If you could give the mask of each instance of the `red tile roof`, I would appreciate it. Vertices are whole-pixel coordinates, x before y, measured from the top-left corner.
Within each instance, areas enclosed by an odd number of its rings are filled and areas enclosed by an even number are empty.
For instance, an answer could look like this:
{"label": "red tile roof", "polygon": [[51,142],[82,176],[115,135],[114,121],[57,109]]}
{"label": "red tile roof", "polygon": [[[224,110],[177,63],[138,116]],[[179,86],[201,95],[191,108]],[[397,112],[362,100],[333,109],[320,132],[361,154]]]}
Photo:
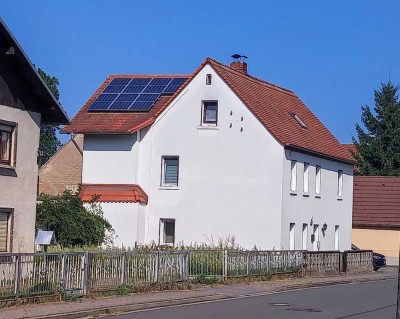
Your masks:
{"label": "red tile roof", "polygon": [[[199,72],[206,64],[210,64],[215,70],[235,92],[272,135],[287,148],[292,148],[351,163],[355,161],[347,151],[318,119],[292,91],[288,90],[235,70],[212,59],[207,58],[176,93],[172,97],[160,99],[148,113],[91,113],[86,111],[88,107],[114,77],[122,77],[116,75],[109,77],[73,119],[71,125],[64,128],[63,132],[86,133],[129,133],[152,124],[156,118],[168,105]],[[294,112],[307,127],[302,127],[289,112]],[[138,77],[140,76],[128,75],[125,77]]]}
{"label": "red tile roof", "polygon": [[173,97],[169,96],[162,96],[148,112],[88,112],[88,108],[97,97],[108,85],[114,78],[145,78],[168,77],[180,78],[184,77],[188,78],[188,75],[110,75],[79,111],[72,120],[70,125],[64,127],[62,131],[64,133],[103,133],[101,134],[130,133],[135,132],[144,127],[151,125],[154,121],[159,110],[168,104],[169,100]]}
{"label": "red tile roof", "polygon": [[148,197],[141,187],[135,184],[83,184],[81,188],[80,195],[83,202],[91,202],[95,196],[96,198],[96,202],[123,202],[128,203],[137,202],[147,204],[148,200]]}
{"label": "red tile roof", "polygon": [[354,176],[354,182],[353,205],[353,228],[360,228],[365,227],[374,228],[395,228],[400,229],[400,177],[372,176]]}

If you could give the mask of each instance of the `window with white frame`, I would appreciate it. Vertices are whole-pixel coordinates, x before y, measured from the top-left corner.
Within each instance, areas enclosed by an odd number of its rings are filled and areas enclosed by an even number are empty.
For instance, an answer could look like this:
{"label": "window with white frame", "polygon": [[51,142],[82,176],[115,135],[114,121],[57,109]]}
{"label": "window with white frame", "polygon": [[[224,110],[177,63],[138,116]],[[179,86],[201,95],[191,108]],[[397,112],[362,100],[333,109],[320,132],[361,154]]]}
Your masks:
{"label": "window with white frame", "polygon": [[308,242],[308,225],[307,223],[303,223],[302,230],[302,250],[308,250],[307,246]]}
{"label": "window with white frame", "polygon": [[303,192],[306,194],[310,193],[309,192],[309,163],[304,163],[303,180]]}
{"label": "window with white frame", "polygon": [[206,85],[211,85],[212,79],[212,75],[210,74],[206,74]]}
{"label": "window with white frame", "polygon": [[318,166],[316,166],[315,183],[315,195],[319,196],[321,192],[321,166],[316,165]]}
{"label": "window with white frame", "polygon": [[297,188],[297,161],[291,161],[291,176],[290,189],[292,192],[296,192]]}
{"label": "window with white frame", "polygon": [[216,101],[203,101],[202,121],[203,126],[204,125],[215,125],[216,127],[218,120],[218,102]]}
{"label": "window with white frame", "polygon": [[289,234],[289,250],[295,250],[295,223],[290,223]]}
{"label": "window with white frame", "polygon": [[13,137],[13,133],[15,126],[7,125],[0,122],[0,164],[12,166],[13,164],[12,157]]}
{"label": "window with white frame", "polygon": [[178,186],[179,170],[179,157],[177,156],[163,156],[162,159],[162,169],[161,186],[167,186],[176,187]]}
{"label": "window with white frame", "polygon": [[175,219],[160,219],[160,241],[159,239],[160,244],[174,245],[175,241]]}
{"label": "window with white frame", "polygon": [[344,171],[340,170],[338,172],[338,186],[337,193],[338,197],[342,197],[343,187],[343,172]]}
{"label": "window with white frame", "polygon": [[334,248],[335,250],[339,250],[339,225],[335,225],[335,233],[334,244]]}

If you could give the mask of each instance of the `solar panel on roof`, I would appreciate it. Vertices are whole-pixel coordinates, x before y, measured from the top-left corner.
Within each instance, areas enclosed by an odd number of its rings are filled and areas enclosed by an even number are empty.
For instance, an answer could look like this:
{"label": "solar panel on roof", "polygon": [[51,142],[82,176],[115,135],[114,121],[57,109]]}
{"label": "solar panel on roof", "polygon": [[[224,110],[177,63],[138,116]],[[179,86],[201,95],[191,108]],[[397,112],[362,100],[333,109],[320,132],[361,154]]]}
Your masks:
{"label": "solar panel on roof", "polygon": [[161,94],[174,94],[179,88],[188,78],[166,78],[114,78],[110,83],[89,107],[88,111],[127,111],[132,112],[139,111],[149,111]]}
{"label": "solar panel on roof", "polygon": [[137,97],[136,101],[145,101],[154,102],[158,99],[159,95],[160,94],[141,94]]}
{"label": "solar panel on roof", "polygon": [[123,85],[125,86],[133,79],[129,78],[114,78],[109,85]]}
{"label": "solar panel on roof", "polygon": [[148,101],[137,101],[136,103],[135,101],[129,109],[131,111],[149,111],[152,106],[154,102]]}
{"label": "solar panel on roof", "polygon": [[141,85],[136,85],[132,86],[131,85],[127,86],[124,90],[123,93],[141,93],[146,87],[147,86]]}
{"label": "solar panel on roof", "polygon": [[120,93],[124,90],[125,86],[123,85],[111,85],[107,86],[103,92],[104,93]]}
{"label": "solar panel on roof", "polygon": [[153,78],[149,84],[150,85],[168,85],[171,80],[171,78]]}
{"label": "solar panel on roof", "polygon": [[107,109],[111,104],[111,102],[103,102],[95,101],[90,105],[89,110],[107,110]]}

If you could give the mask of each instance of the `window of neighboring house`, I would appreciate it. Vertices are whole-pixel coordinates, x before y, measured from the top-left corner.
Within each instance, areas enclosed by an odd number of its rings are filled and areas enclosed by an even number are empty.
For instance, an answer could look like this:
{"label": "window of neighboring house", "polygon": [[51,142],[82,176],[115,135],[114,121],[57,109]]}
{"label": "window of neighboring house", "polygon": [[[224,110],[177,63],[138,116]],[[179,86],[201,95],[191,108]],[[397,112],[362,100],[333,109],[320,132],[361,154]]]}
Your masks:
{"label": "window of neighboring house", "polygon": [[0,207],[0,252],[7,252],[9,251],[10,239],[10,231],[9,226],[10,222],[9,222],[11,214],[12,214],[12,210],[8,209],[1,209]]}
{"label": "window of neighboring house", "polygon": [[343,172],[344,171],[340,170],[338,172],[338,188],[337,193],[338,197],[342,197],[343,185]]}
{"label": "window of neighboring house", "polygon": [[203,117],[202,122],[203,124],[212,125],[217,125],[218,115],[218,102],[216,101],[204,101],[203,104]]}
{"label": "window of neighboring house", "polygon": [[306,194],[310,193],[309,192],[309,165],[308,163],[304,163],[303,181],[303,192]]}
{"label": "window of neighboring house", "polygon": [[297,161],[291,161],[291,176],[290,189],[292,192],[296,192],[297,188]]}
{"label": "window of neighboring house", "polygon": [[160,219],[160,244],[163,244],[174,245],[175,241],[175,219]]}
{"label": "window of neighboring house", "polygon": [[319,196],[321,191],[321,166],[316,166],[315,184],[315,195]]}
{"label": "window of neighboring house", "polygon": [[0,163],[4,165],[8,165],[12,166],[12,156],[13,132],[14,128],[13,126],[7,125],[0,123]]}
{"label": "window of neighboring house", "polygon": [[162,159],[162,176],[161,185],[164,186],[172,186],[177,187],[178,185],[179,169],[179,157],[175,156],[163,156]]}

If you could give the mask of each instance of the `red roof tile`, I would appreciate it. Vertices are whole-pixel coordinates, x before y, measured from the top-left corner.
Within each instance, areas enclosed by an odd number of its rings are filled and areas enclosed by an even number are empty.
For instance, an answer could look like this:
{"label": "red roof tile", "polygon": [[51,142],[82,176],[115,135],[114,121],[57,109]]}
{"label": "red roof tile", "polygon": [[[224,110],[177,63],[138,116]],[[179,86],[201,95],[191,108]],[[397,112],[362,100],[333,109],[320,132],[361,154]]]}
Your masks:
{"label": "red roof tile", "polygon": [[372,176],[354,176],[354,182],[353,205],[353,227],[394,228],[400,228],[400,177]]}
{"label": "red roof tile", "polygon": [[[347,162],[353,162],[354,160],[331,133],[292,91],[285,89],[251,76],[244,74],[214,60],[210,60],[210,63],[214,68],[229,85],[256,116],[265,127],[285,146],[311,151],[315,153],[343,160]],[[306,128],[302,127],[290,113],[293,111],[306,126]]]}
{"label": "red roof tile", "polygon": [[62,131],[64,133],[101,133],[105,134],[110,133],[131,133],[136,131],[153,123],[160,108],[167,105],[172,96],[162,96],[148,112],[88,112],[88,108],[97,97],[108,85],[114,78],[144,78],[167,77],[172,77],[176,78],[189,77],[188,75],[110,75],[79,111],[72,120],[70,125],[64,127]]}
{"label": "red roof tile", "polygon": [[[86,112],[89,106],[114,77],[122,77],[116,75],[109,77],[73,119],[70,125],[64,128],[63,132],[86,133],[126,133],[133,132],[141,128],[152,124],[155,119],[197,74],[206,64],[210,64],[234,91],[272,135],[287,148],[293,148],[351,163],[355,161],[347,151],[318,119],[292,91],[288,90],[235,70],[214,60],[207,58],[176,93],[171,97],[161,98],[148,113],[96,113]],[[302,127],[289,112],[294,112],[305,123],[306,128]],[[140,77],[133,75],[126,75],[126,77]]]}
{"label": "red roof tile", "polygon": [[83,202],[91,202],[95,196],[96,198],[96,202],[129,202],[127,203],[137,202],[147,204],[148,200],[148,197],[141,187],[135,184],[83,184],[81,188],[80,195]]}

